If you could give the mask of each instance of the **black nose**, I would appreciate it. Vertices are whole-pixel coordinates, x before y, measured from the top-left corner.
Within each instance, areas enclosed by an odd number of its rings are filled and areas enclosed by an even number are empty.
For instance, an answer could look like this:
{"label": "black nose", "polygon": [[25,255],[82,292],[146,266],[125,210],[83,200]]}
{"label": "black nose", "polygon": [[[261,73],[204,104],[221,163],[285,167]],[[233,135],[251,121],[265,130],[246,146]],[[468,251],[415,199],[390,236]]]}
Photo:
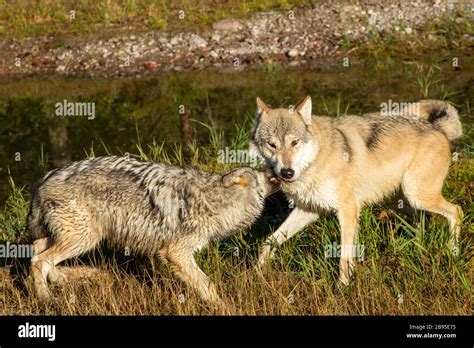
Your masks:
{"label": "black nose", "polygon": [[295,173],[293,169],[289,168],[282,168],[280,172],[281,176],[286,179],[289,179],[293,177]]}

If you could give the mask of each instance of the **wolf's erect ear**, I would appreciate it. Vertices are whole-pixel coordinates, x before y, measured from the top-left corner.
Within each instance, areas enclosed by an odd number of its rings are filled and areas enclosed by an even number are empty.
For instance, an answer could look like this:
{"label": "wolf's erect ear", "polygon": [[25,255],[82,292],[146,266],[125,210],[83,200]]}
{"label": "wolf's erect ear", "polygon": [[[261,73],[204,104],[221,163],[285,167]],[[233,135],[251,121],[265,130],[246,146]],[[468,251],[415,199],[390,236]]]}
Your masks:
{"label": "wolf's erect ear", "polygon": [[311,98],[310,96],[306,96],[306,98],[300,103],[296,109],[296,110],[302,117],[305,124],[310,125],[312,120],[312,103]]}
{"label": "wolf's erect ear", "polygon": [[258,97],[256,98],[257,108],[257,114],[262,114],[263,112],[267,112],[271,109]]}
{"label": "wolf's erect ear", "polygon": [[233,185],[235,185],[248,186],[251,182],[253,177],[254,177],[253,171],[251,168],[243,167],[245,168],[240,168],[233,171],[224,175],[222,178],[222,182],[224,187],[229,187]]}
{"label": "wolf's erect ear", "polygon": [[270,109],[258,96],[256,99],[257,106],[257,110],[256,110],[254,122],[252,128],[252,138],[254,138],[256,130],[260,122],[261,118],[263,114],[267,114]]}

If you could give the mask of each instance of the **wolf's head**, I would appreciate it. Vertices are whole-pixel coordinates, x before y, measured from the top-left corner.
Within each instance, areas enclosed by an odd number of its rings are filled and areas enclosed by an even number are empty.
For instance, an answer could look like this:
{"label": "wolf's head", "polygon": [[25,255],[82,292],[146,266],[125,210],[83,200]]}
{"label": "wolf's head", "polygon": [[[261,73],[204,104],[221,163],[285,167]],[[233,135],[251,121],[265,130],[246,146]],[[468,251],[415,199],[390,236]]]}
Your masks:
{"label": "wolf's head", "polygon": [[275,176],[273,172],[269,169],[260,170],[247,167],[242,167],[233,170],[223,175],[222,180],[223,186],[227,188],[232,187],[238,187],[256,192],[261,198],[264,198],[279,190],[280,186],[280,182]]}
{"label": "wolf's head", "polygon": [[263,160],[267,166],[272,167],[275,174],[281,179],[288,182],[295,181],[307,167],[315,157],[319,148],[317,142],[311,133],[312,111],[312,104],[311,99],[308,95],[299,106],[294,109],[272,109],[268,106],[259,98],[257,98],[257,108],[256,117],[252,134],[252,139],[250,143],[250,150]]}

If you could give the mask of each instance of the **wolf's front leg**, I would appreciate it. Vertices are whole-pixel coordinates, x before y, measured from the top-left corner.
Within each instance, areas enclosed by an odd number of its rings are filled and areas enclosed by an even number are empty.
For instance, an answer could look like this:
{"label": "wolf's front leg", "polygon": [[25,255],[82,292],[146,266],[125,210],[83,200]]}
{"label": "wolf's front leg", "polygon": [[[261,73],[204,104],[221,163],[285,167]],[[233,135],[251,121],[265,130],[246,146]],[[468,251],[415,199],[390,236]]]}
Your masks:
{"label": "wolf's front leg", "polygon": [[174,271],[179,278],[197,291],[202,299],[221,308],[226,308],[225,304],[218,294],[214,285],[207,276],[200,268],[195,260],[192,249],[190,248],[177,245],[173,247],[169,247],[166,252],[166,258],[171,264]]}
{"label": "wolf's front leg", "polygon": [[348,285],[353,272],[356,247],[358,225],[359,211],[356,204],[352,205],[347,205],[338,210],[337,214],[341,231],[341,248],[339,274],[339,280],[343,285]]}
{"label": "wolf's front leg", "polygon": [[318,214],[314,212],[309,212],[296,207],[294,209],[278,229],[273,234],[268,237],[264,243],[264,245],[259,257],[257,267],[260,268],[266,264],[269,259],[271,259],[274,253],[274,247],[280,245],[289,239],[311,222],[318,218]]}

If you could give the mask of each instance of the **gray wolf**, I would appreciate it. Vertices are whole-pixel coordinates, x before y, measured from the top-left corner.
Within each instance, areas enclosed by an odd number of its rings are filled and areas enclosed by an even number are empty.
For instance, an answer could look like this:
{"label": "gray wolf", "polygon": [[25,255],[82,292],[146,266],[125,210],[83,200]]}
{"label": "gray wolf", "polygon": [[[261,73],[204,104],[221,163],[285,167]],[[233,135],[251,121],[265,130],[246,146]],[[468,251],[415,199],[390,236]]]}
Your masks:
{"label": "gray wolf", "polygon": [[451,161],[450,142],[462,136],[462,129],[456,109],[446,102],[431,100],[419,101],[418,115],[386,116],[371,114],[363,117],[359,116],[326,117],[312,115],[312,102],[309,96],[295,109],[272,109],[257,97],[257,110],[250,148],[272,168],[281,181],[281,191],[294,202],[295,208],[284,222],[266,241],[259,258],[259,267],[263,266],[274,253],[273,247],[281,244],[317,218],[319,209],[328,209],[336,211],[341,231],[341,254],[338,280],[347,285],[353,270],[354,247],[357,240],[358,219],[361,208],[365,205],[378,201],[400,188],[410,204],[415,209],[442,214],[449,222],[451,234],[449,244],[455,252],[460,230],[461,208],[447,201],[442,195],[441,190]]}
{"label": "gray wolf", "polygon": [[234,233],[251,225],[262,212],[265,197],[278,190],[279,184],[271,170],[262,171],[244,167],[221,174],[210,173],[158,163],[143,162],[123,157],[109,156],[75,162],[63,168],[51,171],[41,179],[33,195],[28,222],[30,232],[35,239],[34,246],[36,255],[32,259],[31,268],[35,289],[40,299],[47,301],[50,297],[47,280],[57,281],[63,276],[56,266],[60,262],[80,255],[94,248],[103,240],[122,248],[128,248],[133,252],[149,255],[159,254],[163,260],[170,262],[176,274],[185,282],[197,290],[202,298],[212,303],[223,304],[214,286],[195,261],[194,253],[203,248],[210,242],[228,237]]}

